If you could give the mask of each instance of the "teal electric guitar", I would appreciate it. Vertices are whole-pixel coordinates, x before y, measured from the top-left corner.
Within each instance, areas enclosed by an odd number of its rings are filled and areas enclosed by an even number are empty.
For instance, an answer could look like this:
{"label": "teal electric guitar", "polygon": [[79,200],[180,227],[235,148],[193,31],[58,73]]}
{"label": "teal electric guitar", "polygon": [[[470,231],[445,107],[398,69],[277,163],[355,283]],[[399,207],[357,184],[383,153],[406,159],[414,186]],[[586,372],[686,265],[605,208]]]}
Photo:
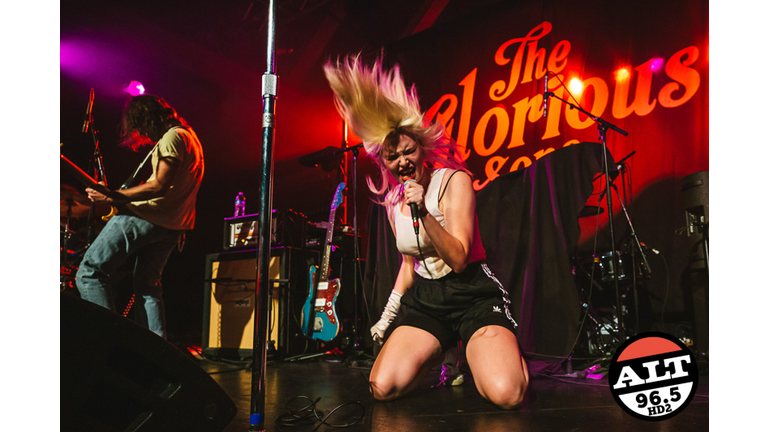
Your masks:
{"label": "teal electric guitar", "polygon": [[329,341],[335,338],[340,332],[341,324],[336,314],[335,305],[340,289],[340,278],[328,280],[331,246],[336,210],[342,201],[342,192],[346,185],[342,181],[337,188],[331,206],[321,266],[311,266],[309,270],[309,293],[303,307],[301,324],[303,333],[308,338],[325,341]]}

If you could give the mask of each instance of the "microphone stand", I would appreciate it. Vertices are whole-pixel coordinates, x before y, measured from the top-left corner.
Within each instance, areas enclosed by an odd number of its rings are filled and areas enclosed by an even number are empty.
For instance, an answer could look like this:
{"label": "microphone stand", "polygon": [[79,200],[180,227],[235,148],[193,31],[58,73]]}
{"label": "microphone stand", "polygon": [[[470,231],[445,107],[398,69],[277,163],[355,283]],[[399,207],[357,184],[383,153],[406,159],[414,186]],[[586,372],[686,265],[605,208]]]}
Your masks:
{"label": "microphone stand", "polygon": [[612,254],[611,258],[614,271],[614,289],[617,302],[617,324],[620,342],[625,341],[625,333],[622,312],[623,307],[618,282],[618,262],[617,257],[614,224],[612,201],[612,195],[610,191],[611,180],[609,173],[607,141],[605,137],[609,128],[625,136],[629,133],[609,122],[586,111],[576,104],[569,102],[553,93],[548,91],[543,94],[545,102],[548,97],[553,97],[563,102],[572,109],[576,109],[586,115],[596,123],[598,129],[599,137],[602,147],[602,153],[603,173],[606,179],[606,200],[611,248]]}
{"label": "microphone stand", "polygon": [[[104,171],[102,155],[101,156],[98,134],[98,130],[93,126],[94,122],[90,116],[90,111],[89,116],[86,120],[83,132],[91,131],[91,133],[94,145],[94,153],[90,164],[92,168],[94,163],[95,165],[96,182],[102,182],[106,187],[107,183]],[[95,238],[93,229],[95,221],[95,203],[91,202],[88,219],[87,220],[87,241],[86,248],[91,245]]]}
{"label": "microphone stand", "polygon": [[[630,231],[630,236],[635,244],[631,244],[632,266],[632,276],[633,298],[635,308],[635,330],[639,330],[639,315],[638,304],[639,302],[637,290],[637,277],[638,271],[635,250],[639,251],[645,271],[646,278],[651,276],[652,271],[642,244],[639,239],[636,233],[627,208],[623,201],[613,178],[609,178],[610,186],[615,191]],[[623,163],[637,152],[633,151],[616,163],[622,178],[626,173],[626,165]],[[626,189],[626,180],[623,180],[623,193],[626,199],[627,192]],[[593,179],[596,180],[603,176],[602,172]],[[614,270],[615,277],[618,277],[618,270]],[[598,200],[602,201],[603,193]]]}
{"label": "microphone stand", "polygon": [[354,305],[353,338],[352,344],[353,346],[353,352],[351,361],[353,366],[357,366],[357,351],[360,346],[358,336],[358,315],[359,299],[358,295],[359,291],[358,280],[359,257],[358,236],[357,203],[357,159],[359,155],[360,148],[363,147],[363,142],[351,147],[347,147],[335,152],[335,156],[351,151],[353,156],[353,162],[352,166],[353,176],[352,184],[353,208],[353,217],[354,255],[353,253],[354,267],[353,298]]}
{"label": "microphone stand", "polygon": [[[643,266],[645,267],[645,273],[646,277],[651,276],[651,269],[648,261],[647,256],[643,250],[643,245],[640,241],[636,233],[627,209],[621,197],[615,184],[611,180],[610,185],[615,191],[621,207],[628,224],[631,238],[634,240],[634,244],[632,248],[632,279],[633,295],[635,314],[635,331],[639,331],[639,317],[637,285],[637,274],[635,252],[635,248],[639,251]],[[614,278],[618,280],[618,271],[616,267],[614,267]],[[623,175],[624,170],[624,166],[619,169]]]}
{"label": "microphone stand", "polygon": [[262,119],[262,167],[260,191],[260,199],[257,289],[257,300],[254,320],[252,381],[251,386],[251,401],[249,423],[251,432],[265,431],[265,411],[267,339],[267,310],[269,298],[269,261],[271,249],[272,215],[272,183],[274,162],[272,156],[274,144],[274,118],[278,81],[275,71],[275,0],[269,0],[269,8],[267,38],[267,70],[262,77],[263,114]]}

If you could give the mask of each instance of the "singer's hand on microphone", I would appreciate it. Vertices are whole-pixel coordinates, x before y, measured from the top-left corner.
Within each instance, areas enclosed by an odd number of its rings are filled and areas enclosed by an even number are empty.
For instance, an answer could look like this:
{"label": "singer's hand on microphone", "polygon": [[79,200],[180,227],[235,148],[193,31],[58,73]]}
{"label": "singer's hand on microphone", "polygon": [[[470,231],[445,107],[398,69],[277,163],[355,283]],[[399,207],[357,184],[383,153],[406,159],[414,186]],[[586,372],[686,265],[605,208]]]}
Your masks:
{"label": "singer's hand on microphone", "polygon": [[428,214],[424,202],[424,190],[423,186],[414,180],[407,180],[403,186],[403,198],[406,205],[416,204],[418,208],[419,217],[423,218]]}

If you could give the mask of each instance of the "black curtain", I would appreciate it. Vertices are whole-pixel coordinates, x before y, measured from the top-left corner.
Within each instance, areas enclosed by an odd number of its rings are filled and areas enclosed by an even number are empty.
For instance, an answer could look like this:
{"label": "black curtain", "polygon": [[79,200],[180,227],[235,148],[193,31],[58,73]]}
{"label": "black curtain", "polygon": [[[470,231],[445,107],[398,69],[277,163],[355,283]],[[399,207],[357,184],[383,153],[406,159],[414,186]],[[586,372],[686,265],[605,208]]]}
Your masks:
{"label": "black curtain", "polygon": [[[602,170],[602,144],[586,142],[559,149],[546,155],[525,168],[497,177],[477,194],[477,209],[481,238],[487,254],[487,263],[509,292],[513,307],[511,311],[519,325],[517,338],[532,370],[557,370],[562,359],[569,355],[576,341],[581,315],[580,299],[573,273],[573,259],[580,235],[578,216],[592,192],[594,179]],[[392,289],[399,267],[400,258],[383,206],[371,206],[368,222],[370,237],[368,245],[364,285],[367,295],[372,323],[378,319]],[[615,171],[614,158],[608,153],[609,171]]]}

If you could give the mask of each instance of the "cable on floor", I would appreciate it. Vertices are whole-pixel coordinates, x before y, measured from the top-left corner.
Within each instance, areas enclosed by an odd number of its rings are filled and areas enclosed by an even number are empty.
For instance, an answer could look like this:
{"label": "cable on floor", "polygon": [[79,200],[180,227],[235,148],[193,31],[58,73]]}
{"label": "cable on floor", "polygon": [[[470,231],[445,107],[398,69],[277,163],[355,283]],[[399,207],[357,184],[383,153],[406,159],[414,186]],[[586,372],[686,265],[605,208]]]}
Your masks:
{"label": "cable on floor", "polygon": [[[347,428],[361,423],[365,416],[366,409],[364,405],[358,401],[344,403],[337,406],[325,415],[322,411],[318,410],[317,404],[321,398],[313,400],[306,396],[301,395],[293,398],[286,402],[286,413],[280,415],[275,421],[280,431],[284,427],[306,426],[314,424],[319,421],[313,432],[318,430],[321,426],[325,425],[334,428]],[[359,417],[348,423],[336,424],[327,421],[337,411],[347,406],[357,406],[361,411]],[[303,405],[297,408],[292,408],[291,405],[301,400],[305,401]]]}

